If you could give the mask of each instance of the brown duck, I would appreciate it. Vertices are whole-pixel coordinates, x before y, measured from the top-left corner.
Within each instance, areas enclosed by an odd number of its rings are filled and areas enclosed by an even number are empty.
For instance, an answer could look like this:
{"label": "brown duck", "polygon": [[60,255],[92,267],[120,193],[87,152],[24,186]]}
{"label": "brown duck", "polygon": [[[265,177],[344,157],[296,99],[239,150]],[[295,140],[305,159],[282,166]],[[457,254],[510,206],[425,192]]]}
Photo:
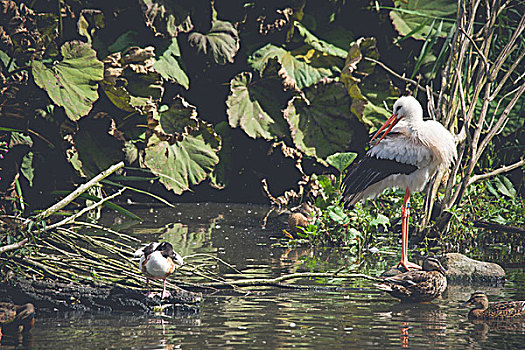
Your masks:
{"label": "brown duck", "polygon": [[475,307],[470,310],[468,317],[471,319],[501,319],[520,318],[525,318],[525,301],[517,301],[489,302],[487,296],[482,292],[476,292],[471,295],[470,299],[463,303],[463,306],[473,305]]}
{"label": "brown duck", "polygon": [[385,283],[378,284],[375,286],[395,297],[400,299],[404,302],[426,302],[434,299],[441,295],[447,286],[446,271],[437,259],[433,258],[427,258],[423,263],[422,270],[413,270],[390,277],[384,278]]}
{"label": "brown duck", "polygon": [[29,303],[22,305],[18,305],[6,302],[0,302],[0,325],[1,323],[0,340],[3,333],[10,334],[23,332],[27,332],[33,327],[35,319],[34,318],[34,306]]}

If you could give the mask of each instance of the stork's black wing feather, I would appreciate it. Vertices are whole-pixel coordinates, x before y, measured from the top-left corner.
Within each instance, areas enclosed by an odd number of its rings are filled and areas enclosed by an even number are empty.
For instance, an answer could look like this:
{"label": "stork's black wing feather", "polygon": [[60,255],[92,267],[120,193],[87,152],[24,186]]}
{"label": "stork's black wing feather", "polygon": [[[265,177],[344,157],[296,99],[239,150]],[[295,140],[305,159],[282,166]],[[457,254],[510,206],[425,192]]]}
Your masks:
{"label": "stork's black wing feather", "polygon": [[346,207],[354,205],[359,199],[359,195],[367,188],[391,175],[398,174],[409,174],[418,169],[415,165],[400,163],[394,160],[376,158],[365,155],[354,163],[354,165],[350,168],[344,180],[344,185],[343,200]]}

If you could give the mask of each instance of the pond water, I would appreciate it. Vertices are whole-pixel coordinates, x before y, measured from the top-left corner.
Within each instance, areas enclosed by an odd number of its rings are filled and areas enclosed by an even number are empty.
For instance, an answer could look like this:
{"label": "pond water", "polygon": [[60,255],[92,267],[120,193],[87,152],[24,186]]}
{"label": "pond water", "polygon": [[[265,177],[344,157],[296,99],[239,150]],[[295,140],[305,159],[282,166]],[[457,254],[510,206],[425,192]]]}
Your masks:
{"label": "pond water", "polygon": [[[430,303],[406,305],[374,289],[372,282],[361,280],[338,280],[341,290],[313,290],[303,291],[263,288],[254,293],[221,293],[205,296],[198,313],[177,312],[168,317],[128,313],[114,314],[38,313],[34,329],[16,347],[4,337],[1,348],[62,349],[190,349],[223,348],[276,349],[283,348],[396,349],[400,347],[438,349],[502,349],[523,348],[525,339],[525,322],[499,323],[472,323],[466,317],[468,310],[459,306],[476,290],[485,290],[491,300],[525,300],[525,269],[521,268],[507,269],[508,281],[504,287],[464,286],[450,286],[443,297]],[[198,252],[212,254],[232,264],[252,277],[274,277],[290,272],[335,270],[344,264],[350,267],[357,262],[352,254],[345,250],[300,248],[291,250],[271,246],[282,236],[283,220],[276,217],[270,218],[265,229],[261,227],[268,206],[211,204],[179,204],[175,208],[140,210],[133,211],[148,221],[132,225],[117,216],[104,217],[104,223],[140,238],[145,242],[160,238],[170,240],[183,256]],[[396,260],[396,255],[378,252],[359,262],[361,272],[376,276]],[[234,277],[234,272],[225,267],[218,267],[218,272]],[[297,283],[310,284],[319,282],[302,280]]]}

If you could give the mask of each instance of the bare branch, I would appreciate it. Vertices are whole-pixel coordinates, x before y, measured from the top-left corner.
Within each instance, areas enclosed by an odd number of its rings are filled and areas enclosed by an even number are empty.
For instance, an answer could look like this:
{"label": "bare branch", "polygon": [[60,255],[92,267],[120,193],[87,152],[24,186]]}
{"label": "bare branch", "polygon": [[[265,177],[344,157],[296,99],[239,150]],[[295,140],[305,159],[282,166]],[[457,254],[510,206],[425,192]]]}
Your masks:
{"label": "bare branch", "polygon": [[518,100],[525,91],[525,82],[519,88],[519,89],[515,94],[511,100],[507,105],[502,114],[494,126],[490,130],[485,138],[484,138],[479,147],[478,153],[476,156],[476,162],[480,159],[481,154],[488,144],[499,130],[503,127],[510,113],[514,107]]}
{"label": "bare branch", "polygon": [[[515,70],[518,65],[525,56],[525,50],[522,50],[521,54],[520,55],[514,62],[508,70],[504,76],[498,83],[492,94],[491,99],[494,99],[503,87],[510,76]],[[513,84],[517,84],[518,80],[519,81],[519,77],[517,80],[513,82]]]}
{"label": "bare branch", "polygon": [[96,176],[86,183],[80,186],[74,191],[57,203],[37,215],[35,221],[41,220],[51,215],[59,210],[63,208],[70,203],[76,198],[91,187],[100,181],[113,173],[124,166],[124,162],[119,162]]}
{"label": "bare branch", "polygon": [[235,286],[239,287],[256,286],[276,286],[281,287],[280,283],[287,280],[302,278],[325,278],[329,277],[333,278],[352,279],[356,279],[358,278],[370,280],[378,282],[383,282],[383,279],[359,273],[340,274],[336,272],[322,272],[318,273],[314,272],[295,273],[284,275],[274,278],[269,278],[243,279],[231,281],[219,282],[213,282],[204,284],[202,285],[208,287]]}
{"label": "bare branch", "polygon": [[521,34],[525,28],[525,14],[523,14],[519,24],[515,31],[514,31],[513,35],[509,41],[496,60],[491,72],[489,78],[492,82],[494,80],[503,64],[511,53],[517,47],[515,43],[517,39]]}
{"label": "bare branch", "polygon": [[18,249],[25,245],[29,240],[29,238],[26,238],[18,242],[0,247],[0,254],[4,253],[5,252]]}
{"label": "bare branch", "polygon": [[401,75],[390,68],[383,63],[377,60],[368,57],[364,57],[365,60],[372,62],[380,66],[389,73],[397,78],[414,85],[415,86],[420,90],[425,92],[427,90],[417,82],[416,81]]}
{"label": "bare branch", "polygon": [[47,231],[51,230],[69,223],[73,221],[87,212],[96,208],[100,206],[107,201],[112,199],[122,194],[126,189],[127,188],[122,188],[122,189],[112,195],[109,196],[104,198],[90,206],[84,208],[75,214],[68,217],[58,222],[48,226],[43,230]]}
{"label": "bare branch", "polygon": [[525,165],[525,159],[521,159],[521,160],[513,164],[496,169],[490,172],[484,174],[474,175],[469,179],[468,185],[470,185],[480,180],[488,178],[504,173],[508,172]]}
{"label": "bare branch", "polygon": [[[482,59],[485,65],[485,70],[488,72],[490,66],[488,60],[481,50],[478,48],[473,38],[461,27],[459,28],[465,36],[471,43],[475,50]],[[457,65],[456,68],[457,70]]]}

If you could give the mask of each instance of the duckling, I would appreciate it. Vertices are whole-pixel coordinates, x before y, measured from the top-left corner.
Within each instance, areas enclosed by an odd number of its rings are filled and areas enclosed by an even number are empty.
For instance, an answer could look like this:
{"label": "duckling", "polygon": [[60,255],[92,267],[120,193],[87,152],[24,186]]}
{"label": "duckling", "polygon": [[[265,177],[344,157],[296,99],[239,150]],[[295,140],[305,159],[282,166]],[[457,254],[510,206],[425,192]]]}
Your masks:
{"label": "duckling", "polygon": [[440,296],[447,286],[446,271],[437,259],[429,257],[423,263],[422,270],[413,270],[390,277],[384,278],[385,283],[379,284],[375,286],[388,293],[404,302],[425,302],[430,301]]}
{"label": "duckling", "polygon": [[184,264],[183,258],[179,254],[175,252],[172,245],[167,242],[155,242],[139,249],[134,253],[134,257],[139,258],[140,256],[139,267],[146,277],[147,279],[147,296],[149,297],[158,296],[159,294],[150,292],[149,279],[163,279],[163,289],[160,298],[167,298],[171,296],[165,285],[167,277],[171,275],[176,269]]}
{"label": "duckling", "polygon": [[462,306],[472,305],[475,307],[470,310],[468,315],[469,319],[505,319],[525,317],[525,301],[517,301],[489,302],[487,296],[482,292],[476,292],[471,295],[469,300],[462,304]]}
{"label": "duckling", "polygon": [[9,334],[24,332],[28,332],[33,327],[35,320],[34,315],[35,311],[34,306],[30,303],[19,305],[7,302],[0,302],[0,340],[2,337],[2,332]]}

